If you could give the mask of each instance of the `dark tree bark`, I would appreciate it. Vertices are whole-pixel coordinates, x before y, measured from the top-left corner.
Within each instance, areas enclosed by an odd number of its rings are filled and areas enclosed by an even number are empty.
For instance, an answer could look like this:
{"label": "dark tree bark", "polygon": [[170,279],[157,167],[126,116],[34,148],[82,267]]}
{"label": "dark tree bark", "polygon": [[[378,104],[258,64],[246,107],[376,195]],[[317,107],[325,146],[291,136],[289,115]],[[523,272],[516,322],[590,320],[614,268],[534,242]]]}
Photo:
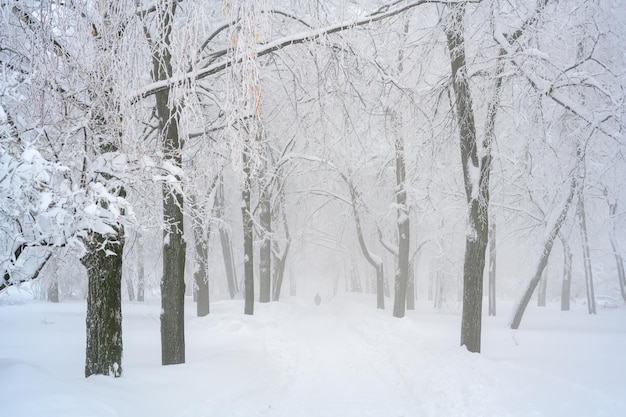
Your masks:
{"label": "dark tree bark", "polygon": [[[91,230],[85,240],[86,253],[81,260],[87,271],[88,279],[86,326],[86,345],[85,378],[95,374],[121,376],[123,347],[122,332],[122,274],[125,231],[121,224],[112,225],[114,233],[110,235],[104,235]],[[89,93],[94,101],[90,123],[90,127],[93,134],[92,143],[97,153],[117,152],[123,138],[119,125],[123,116],[119,111],[119,106],[112,94],[113,88],[109,83],[109,77],[115,77],[111,59],[119,53],[121,33],[114,22],[121,17],[121,5],[116,1],[99,3],[100,13],[104,20],[101,25],[92,27],[98,48],[97,52],[107,59],[95,63],[93,78],[105,83],[100,89]],[[123,198],[127,195],[122,184],[117,183],[111,193]],[[102,173],[100,179],[107,181],[110,188],[116,182],[111,175]],[[108,208],[108,202],[106,200],[98,202],[104,209]]]}
{"label": "dark tree bark", "polygon": [[570,247],[565,237],[561,234],[559,234],[563,249],[564,268],[563,273],[562,285],[561,292],[561,311],[569,311],[570,307],[571,278],[572,272],[572,255]]}
{"label": "dark tree bark", "polygon": [[243,203],[241,208],[243,224],[244,246],[244,294],[245,298],[244,309],[244,313],[248,315],[253,315],[254,311],[254,262],[253,239],[253,221],[251,211],[251,189],[252,187],[251,168],[249,164],[248,145],[246,144],[243,151],[244,177],[244,187],[242,193],[242,197]]}
{"label": "dark tree bark", "polygon": [[581,188],[581,190],[578,201],[577,208],[581,237],[585,275],[586,290],[588,310],[589,314],[596,314],[595,298],[591,262],[586,223],[586,215],[584,203],[584,196]]}
{"label": "dark tree bark", "polygon": [[81,260],[87,271],[88,279],[87,313],[86,318],[86,348],[85,377],[92,375],[110,375],[118,377],[122,374],[122,320],[121,295],[123,240],[123,228],[117,227],[117,236],[106,236],[92,232],[86,244],[87,253]]}
{"label": "dark tree bark", "polygon": [[[183,197],[180,192],[166,184],[162,184],[163,206],[163,220],[166,228],[163,234],[164,243],[163,252],[163,275],[161,281],[161,344],[163,365],[185,363],[184,317],[184,306],[185,284],[184,280],[185,258],[185,243],[183,239]],[[169,101],[170,90],[166,89],[155,94],[159,136],[164,156],[172,165],[182,169],[182,143],[179,136],[178,125],[179,112]],[[171,42],[172,22],[178,4],[176,0],[164,1],[157,14],[157,28],[158,36],[153,53],[153,81],[168,80],[172,75],[172,59],[170,47]]]}
{"label": "dark tree bark", "polygon": [[184,279],[185,261],[185,243],[183,239],[183,218],[181,209],[183,202],[182,195],[172,195],[165,188],[163,192],[164,202],[164,220],[170,225],[168,230],[164,231],[163,264],[163,275],[161,281],[161,331],[162,365],[185,363],[184,310],[185,283]]}
{"label": "dark tree bark", "polygon": [[[466,195],[468,200],[469,222],[465,254],[463,282],[463,305],[461,339],[461,345],[465,345],[471,352],[480,352],[482,312],[482,290],[486,248],[488,240],[489,220],[489,182],[491,166],[491,150],[495,135],[495,122],[499,104],[502,79],[507,52],[501,48],[494,76],[494,95],[488,104],[484,138],[482,146],[482,156],[479,160],[471,96],[467,76],[464,40],[464,25],[465,3],[450,5],[451,16],[445,29],[451,62],[453,86],[455,92],[457,116],[461,141],[461,152]],[[537,3],[534,13],[514,32],[504,35],[511,43],[520,38],[527,29],[535,25],[548,0],[542,0]],[[478,171],[478,185],[471,177]]]}
{"label": "dark tree bark", "polygon": [[490,144],[483,144],[483,155],[479,158],[471,94],[468,81],[465,55],[464,26],[465,4],[461,3],[449,6],[451,13],[445,29],[450,57],[453,86],[455,97],[465,189],[469,214],[463,274],[463,305],[461,331],[461,343],[471,352],[480,352],[481,343],[483,276],[488,235],[489,176],[491,163]]}

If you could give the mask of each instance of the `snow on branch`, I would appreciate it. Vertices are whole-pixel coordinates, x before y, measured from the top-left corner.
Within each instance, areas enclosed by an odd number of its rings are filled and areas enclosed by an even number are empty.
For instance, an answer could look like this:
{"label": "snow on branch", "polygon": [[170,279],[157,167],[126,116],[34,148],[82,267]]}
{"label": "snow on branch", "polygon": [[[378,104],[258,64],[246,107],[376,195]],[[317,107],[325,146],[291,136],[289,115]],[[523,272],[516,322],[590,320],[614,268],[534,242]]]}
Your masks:
{"label": "snow on branch", "polygon": [[[47,160],[38,150],[28,147],[20,153],[12,153],[0,145],[0,193],[3,197],[0,207],[0,287],[4,288],[22,282],[35,279],[56,248],[70,246],[82,247],[81,238],[91,231],[110,236],[116,236],[115,226],[132,215],[131,207],[124,198],[117,193],[117,184],[91,181],[82,189],[71,181],[71,170],[61,164]],[[124,160],[111,154],[102,156],[100,168],[110,169],[124,164]]]}
{"label": "snow on branch", "polygon": [[[444,4],[449,5],[457,3],[479,3],[481,0],[456,1],[434,0],[416,0],[397,7],[385,6],[379,8],[377,12],[358,19],[345,21],[321,28],[308,30],[284,37],[275,40],[258,46],[256,52],[257,57],[263,56],[292,45],[311,42],[324,36],[377,22],[392,17],[416,7],[426,4]],[[237,59],[228,59],[224,61],[218,62],[201,69],[188,72],[184,74],[149,84],[131,94],[128,100],[133,104],[153,95],[176,86],[180,86],[218,73],[240,62],[241,58]],[[399,1],[390,3],[395,6]]]}
{"label": "snow on branch", "polygon": [[[517,58],[520,56],[529,56],[523,51],[517,52],[502,33],[497,32],[493,35],[496,41],[507,53],[510,57],[512,62],[531,85],[539,92],[549,97],[556,103],[584,121],[595,130],[597,130],[616,141],[620,141],[620,133],[602,125],[612,116],[603,115],[601,118],[596,117],[594,113],[588,111],[588,109],[569,97],[554,90],[552,82],[539,76],[536,72],[530,72],[525,69],[523,63]],[[536,55],[536,52],[530,51],[530,53]],[[543,59],[548,59],[544,55]]]}

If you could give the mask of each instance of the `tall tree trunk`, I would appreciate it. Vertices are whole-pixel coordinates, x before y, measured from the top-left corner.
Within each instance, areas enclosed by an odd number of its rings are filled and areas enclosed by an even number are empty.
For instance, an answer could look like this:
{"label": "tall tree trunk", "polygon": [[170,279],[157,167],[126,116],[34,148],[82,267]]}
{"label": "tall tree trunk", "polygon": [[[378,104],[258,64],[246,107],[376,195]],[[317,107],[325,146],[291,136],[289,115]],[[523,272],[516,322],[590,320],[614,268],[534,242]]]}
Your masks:
{"label": "tall tree trunk", "polygon": [[396,160],[396,198],[397,208],[398,246],[398,255],[397,259],[398,263],[396,277],[393,316],[399,318],[404,317],[406,304],[408,279],[409,279],[409,257],[410,233],[409,208],[407,204],[406,179],[404,141],[401,136],[397,133],[395,142]]}
{"label": "tall tree trunk", "polygon": [[488,274],[489,280],[488,284],[489,292],[489,307],[488,312],[489,316],[496,316],[496,270],[497,266],[496,238],[496,225],[492,218],[489,227],[489,276]]}
{"label": "tall tree trunk", "polygon": [[[87,271],[88,283],[86,325],[86,344],[85,377],[92,375],[112,375],[116,377],[122,376],[122,358],[123,350],[122,327],[122,278],[125,232],[122,225],[112,225],[114,235],[105,235],[91,231],[84,241],[86,253],[81,260]],[[111,82],[115,82],[115,60],[120,48],[121,36],[118,25],[120,21],[122,5],[117,1],[100,2],[96,5],[103,20],[92,27],[97,47],[98,60],[94,64],[93,78],[98,81],[98,91],[88,92],[94,98],[90,123],[96,153],[117,152],[124,138],[120,126],[124,115],[120,114],[118,104],[114,97]],[[126,193],[120,185],[112,194],[124,198]],[[102,173],[98,179],[111,180],[110,174]],[[98,202],[106,210],[108,204],[106,200]]]}
{"label": "tall tree trunk", "polygon": [[247,145],[246,143],[243,151],[244,177],[244,187],[242,193],[242,197],[243,203],[241,208],[242,212],[244,243],[244,292],[245,298],[244,313],[248,315],[253,315],[254,311],[254,265],[253,236],[253,222],[252,215],[250,210],[251,206],[251,186],[252,188],[251,170]]}
{"label": "tall tree trunk", "polygon": [[271,259],[272,239],[271,235],[272,231],[271,226],[271,193],[269,189],[269,184],[266,184],[267,169],[264,169],[260,176],[263,180],[261,185],[259,206],[260,210],[259,217],[261,240],[259,251],[259,302],[264,303],[269,302],[271,297]]}
{"label": "tall tree trunk", "polygon": [[[493,96],[488,104],[485,128],[485,133],[484,148],[487,149],[487,154],[490,155],[492,144],[495,140],[496,117],[499,109],[503,75],[507,53],[504,49],[500,49],[499,55],[494,76],[494,87]],[[489,258],[488,289],[489,303],[488,316],[496,316],[496,290],[497,268],[497,236],[497,230],[493,214],[491,216],[490,222],[487,226],[488,230]],[[488,167],[483,166],[481,172],[487,169],[487,187],[490,173],[491,157],[485,158],[489,165]],[[489,197],[487,188],[487,199]],[[484,204],[488,204],[487,200]],[[520,36],[518,31],[517,36]]]}
{"label": "tall tree trunk", "polygon": [[[376,272],[377,298],[377,309],[384,309],[384,272],[382,259],[369,251],[365,242],[361,225],[360,218],[358,211],[358,202],[357,191],[350,180],[344,177],[345,180],[349,188],[353,212],[353,216],[355,223],[357,232],[357,236],[362,253],[370,265],[374,267]],[[359,291],[363,291],[360,287],[360,279],[359,282]]]}
{"label": "tall tree trunk", "polygon": [[[162,187],[164,232],[163,265],[161,284],[161,344],[163,365],[185,363],[184,308],[185,282],[184,278],[185,264],[185,243],[183,237],[184,226],[183,221],[183,196],[176,188],[164,183]],[[164,158],[175,167],[182,169],[182,143],[179,137],[178,125],[179,111],[170,101],[170,89],[158,92],[155,96],[159,132]],[[158,37],[153,55],[153,81],[168,80],[173,74],[172,67],[171,45],[172,21],[178,4],[176,0],[164,1],[157,15],[157,31]]]}
{"label": "tall tree trunk", "polygon": [[[378,289],[379,283],[378,285],[379,277],[378,279],[379,275],[382,282],[383,294],[385,296],[380,299],[384,299],[384,297],[390,297],[390,293],[389,282],[388,277],[381,273],[380,276],[377,271],[377,292],[378,294]],[[380,271],[383,271],[383,269],[380,269]]]}
{"label": "tall tree trunk", "polygon": [[590,257],[590,253],[586,223],[586,215],[584,203],[584,195],[581,186],[581,191],[579,196],[577,208],[577,213],[579,221],[580,230],[585,274],[586,290],[588,310],[589,314],[596,314],[595,298],[594,291],[592,270]]}
{"label": "tall tree trunk", "polygon": [[[226,227],[220,226],[219,229],[220,240],[228,286],[230,298],[234,299],[235,295],[239,290],[237,284],[236,270],[229,230]],[[225,209],[224,186],[223,176],[219,180],[216,191],[215,200],[215,217],[219,219],[223,218]]]}
{"label": "tall tree trunk", "polygon": [[[408,299],[413,297],[413,295],[407,296],[410,278],[410,259],[409,255],[410,245],[410,207],[407,203],[407,192],[408,186],[406,178],[405,146],[404,138],[398,129],[403,125],[401,116],[394,110],[391,110],[391,121],[394,134],[395,155],[396,163],[396,192],[398,242],[397,265],[394,298],[393,316],[399,318],[404,317]],[[401,44],[398,51],[398,77],[402,74],[403,70],[404,56],[404,49],[409,28],[409,19],[407,15],[403,15],[404,20],[402,38]]]}
{"label": "tall tree trunk", "polygon": [[280,249],[277,242],[274,242],[274,249],[272,253],[274,259],[273,263],[272,282],[272,301],[279,301],[283,282],[284,278],[284,274],[286,262],[286,255],[289,248],[289,243],[287,243],[286,247],[280,255],[276,255],[276,253],[279,253]]}
{"label": "tall tree trunk", "polygon": [[138,254],[137,257],[138,266],[137,299],[138,302],[145,302],[145,270],[143,248],[143,244],[141,236],[138,236],[138,243],[137,250]]}
{"label": "tall tree trunk", "polygon": [[623,298],[624,302],[626,302],[626,276],[624,268],[623,260],[616,237],[615,233],[616,221],[616,216],[617,202],[615,201],[614,203],[608,202],[609,206],[609,213],[611,221],[611,229],[609,230],[609,234],[612,250],[615,258],[621,294]]}
{"label": "tall tree trunk", "polygon": [[522,296],[516,309],[511,325],[511,329],[518,329],[529,302],[542,276],[543,271],[547,264],[555,239],[559,234],[562,226],[566,218],[573,201],[578,182],[578,170],[582,156],[582,151],[581,146],[579,143],[577,154],[577,159],[576,166],[571,174],[571,178],[569,192],[557,220],[553,224],[549,234],[543,244],[543,250],[536,267],[535,272],[528,284],[526,290]]}
{"label": "tall tree trunk", "polygon": [[[581,235],[581,241],[583,257],[583,262],[585,275],[586,293],[588,312],[590,314],[596,314],[595,296],[594,292],[592,268],[591,263],[590,253],[586,223],[586,214],[584,200],[584,176],[579,192],[577,207],[577,216],[579,223],[579,228]],[[584,59],[585,53],[584,41],[580,40],[579,39],[577,53],[577,61],[580,62]],[[584,174],[586,167],[584,156],[583,158],[582,163],[582,170]],[[584,98],[582,98],[582,104],[584,104]]]}
{"label": "tall tree trunk", "polygon": [[244,288],[245,296],[244,313],[251,316],[254,312],[254,275],[253,214],[251,210],[251,198],[253,178],[257,175],[255,162],[263,158],[264,135],[260,118],[262,102],[262,93],[255,46],[257,42],[260,11],[258,2],[252,1],[244,1],[239,3],[237,9],[232,11],[237,23],[233,29],[236,33],[234,37],[237,41],[233,43],[233,54],[235,58],[231,70],[231,76],[236,85],[233,91],[236,102],[233,115],[238,124],[239,132],[234,140],[240,141],[243,167],[243,184],[241,209],[242,213],[244,246]]}
{"label": "tall tree trunk", "polygon": [[172,195],[164,186],[163,194],[164,202],[164,222],[169,225],[169,230],[164,231],[163,264],[163,275],[161,281],[161,331],[162,365],[185,363],[184,310],[185,282],[184,278],[185,264],[185,243],[183,239],[183,217],[181,208],[184,200],[181,195]]}
{"label": "tall tree trunk", "polygon": [[559,234],[563,249],[563,254],[564,264],[562,284],[561,293],[561,311],[569,311],[570,307],[571,278],[572,272],[572,255],[570,247],[565,237],[561,234]]}
{"label": "tall tree trunk", "polygon": [[284,248],[279,255],[279,247],[278,242],[274,241],[274,249],[273,253],[275,257],[274,266],[274,270],[272,298],[273,301],[278,301],[280,297],[286,263],[287,256],[289,252],[291,241],[288,226],[286,214],[282,206],[281,210],[283,222],[283,226],[285,231],[286,243]]}
{"label": "tall tree trunk", "polygon": [[[133,268],[129,273],[125,274],[124,281],[125,281],[128,299],[130,302],[134,302],[136,300],[135,281],[134,277],[135,275],[135,271]],[[124,256],[126,259],[128,265],[128,258],[129,254],[127,252]]]}
{"label": "tall tree trunk", "polygon": [[384,271],[384,264],[381,262],[375,266],[376,278],[376,283],[377,305],[377,309],[384,309],[384,298],[385,294],[389,295],[388,286],[387,284],[387,289],[385,292],[385,285],[386,281]]}
{"label": "tall tree trunk", "polygon": [[546,305],[547,280],[547,276],[546,269],[544,269],[541,280],[540,281],[538,287],[538,295],[537,299],[538,303],[537,302],[538,307],[545,307]]}
{"label": "tall tree trunk", "polygon": [[121,296],[123,241],[124,234],[122,227],[117,227],[117,237],[103,235],[92,232],[86,242],[87,253],[81,260],[87,271],[88,277],[88,287],[86,325],[86,348],[85,377],[92,375],[110,375],[118,377],[122,374],[122,321]]}
{"label": "tall tree trunk", "polygon": [[131,301],[131,302],[135,301],[135,293],[134,288],[133,281],[131,277],[127,277],[125,281],[126,281],[126,284],[129,301]]}
{"label": "tall tree trunk", "polygon": [[197,316],[202,317],[208,315],[210,312],[209,288],[207,268],[207,250],[204,244],[196,242],[195,247],[197,267],[194,273],[194,277],[196,301]]}
{"label": "tall tree trunk", "polygon": [[488,235],[489,175],[491,162],[490,143],[483,144],[483,155],[479,158],[471,94],[468,82],[464,38],[464,26],[465,4],[461,3],[449,6],[451,14],[445,29],[450,57],[453,86],[455,97],[464,180],[469,216],[468,220],[463,277],[463,305],[461,329],[461,343],[471,352],[480,352],[481,342],[483,278]]}
{"label": "tall tree trunk", "polygon": [[192,219],[192,228],[193,226],[195,256],[194,281],[195,290],[194,292],[196,304],[196,312],[198,317],[204,317],[210,313],[209,287],[208,276],[208,243],[210,236],[210,228],[205,234],[204,227],[204,215],[203,210],[198,209],[196,198],[194,194],[191,199],[192,211],[194,215]]}
{"label": "tall tree trunk", "polygon": [[409,262],[409,278],[407,287],[406,310],[415,310],[415,299],[416,295],[415,290],[415,277],[414,262]]}

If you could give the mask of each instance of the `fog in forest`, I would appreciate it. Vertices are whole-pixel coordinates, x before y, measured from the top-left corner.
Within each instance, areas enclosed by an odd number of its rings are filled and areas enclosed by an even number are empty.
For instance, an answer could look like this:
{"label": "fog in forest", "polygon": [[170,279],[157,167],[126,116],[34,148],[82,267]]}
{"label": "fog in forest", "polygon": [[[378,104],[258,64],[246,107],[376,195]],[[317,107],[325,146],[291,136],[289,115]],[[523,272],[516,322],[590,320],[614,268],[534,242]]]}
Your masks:
{"label": "fog in forest", "polygon": [[6,415],[276,415],[617,416],[625,413],[622,351],[626,344],[625,199],[626,8],[619,0],[348,1],[246,0],[207,2],[192,0],[7,1],[0,3],[0,334],[0,385],[13,387]]}

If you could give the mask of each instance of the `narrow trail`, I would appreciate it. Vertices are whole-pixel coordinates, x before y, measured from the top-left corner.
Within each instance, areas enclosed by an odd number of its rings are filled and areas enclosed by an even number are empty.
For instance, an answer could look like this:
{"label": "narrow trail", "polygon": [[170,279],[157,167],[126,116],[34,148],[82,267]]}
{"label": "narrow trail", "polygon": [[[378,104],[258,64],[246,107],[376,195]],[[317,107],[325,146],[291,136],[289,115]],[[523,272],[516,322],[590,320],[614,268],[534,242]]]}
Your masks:
{"label": "narrow trail", "polygon": [[[356,414],[365,416],[404,415],[403,410],[412,403],[412,397],[405,387],[401,387],[394,368],[390,364],[390,355],[377,340],[382,334],[372,334],[356,311],[350,312],[338,305],[304,307],[286,322],[278,324],[268,334],[266,345],[269,356],[274,360],[281,386],[275,394],[279,402],[275,408],[276,415],[296,415],[305,413],[311,416],[336,416],[344,412],[349,403]],[[283,404],[290,405],[298,403],[298,410],[288,409]],[[390,403],[399,405],[390,413]]]}
{"label": "narrow trail", "polygon": [[[458,346],[431,340],[432,330],[419,321],[425,319],[415,314],[403,319],[391,318],[389,310],[377,311],[363,299],[350,298],[330,301],[318,307],[293,301],[259,306],[255,316],[242,319],[239,314],[227,327],[245,331],[248,340],[254,340],[255,385],[241,387],[246,395],[209,402],[212,406],[184,416],[211,416],[215,415],[244,416],[308,417],[355,416],[468,416],[468,409],[482,416],[573,416],[581,414],[611,416],[616,403],[598,393],[536,370],[522,368],[512,363],[487,359],[483,356],[469,353]],[[561,399],[535,394],[545,392],[560,392]],[[535,392],[533,401],[529,401],[529,392]],[[586,399],[582,408],[580,398]]]}

